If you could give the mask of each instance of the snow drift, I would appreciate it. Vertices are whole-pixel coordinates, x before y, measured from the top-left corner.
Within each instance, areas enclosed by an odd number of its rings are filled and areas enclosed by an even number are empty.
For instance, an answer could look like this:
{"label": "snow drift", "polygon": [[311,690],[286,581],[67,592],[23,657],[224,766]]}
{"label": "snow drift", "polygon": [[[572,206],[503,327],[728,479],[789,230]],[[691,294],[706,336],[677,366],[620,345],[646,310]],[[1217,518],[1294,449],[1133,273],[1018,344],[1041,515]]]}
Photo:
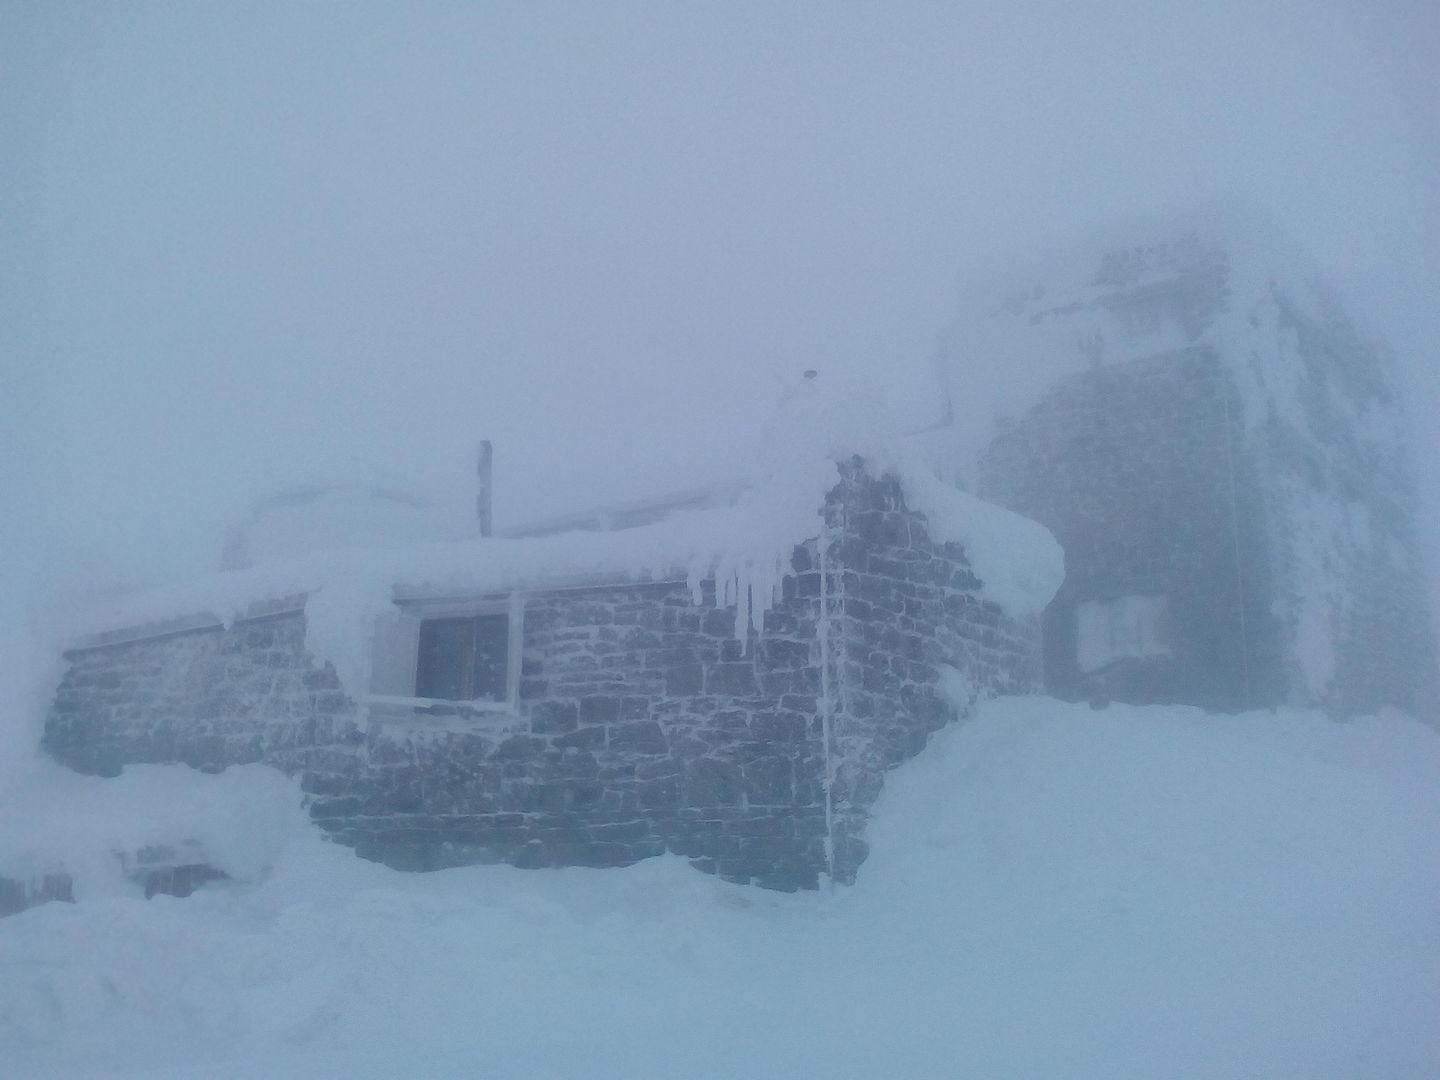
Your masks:
{"label": "snow drift", "polygon": [[1382,1077],[1391,1080],[1440,1076],[1440,741],[1432,731],[1394,713],[1341,725],[1301,711],[1219,717],[1184,708],[1074,707],[1039,698],[992,701],[890,777],[871,830],[874,851],[855,888],[793,897],[719,884],[668,858],[617,871],[475,868],[409,876],[362,862],[296,824],[292,789],[251,777],[253,799],[271,805],[244,839],[212,829],[213,845],[240,844],[236,866],[264,849],[269,867],[256,882],[211,884],[188,900],[97,894],[78,905],[50,904],[0,922],[0,1038],[10,1076],[709,1077],[757,1076],[912,1077]]}

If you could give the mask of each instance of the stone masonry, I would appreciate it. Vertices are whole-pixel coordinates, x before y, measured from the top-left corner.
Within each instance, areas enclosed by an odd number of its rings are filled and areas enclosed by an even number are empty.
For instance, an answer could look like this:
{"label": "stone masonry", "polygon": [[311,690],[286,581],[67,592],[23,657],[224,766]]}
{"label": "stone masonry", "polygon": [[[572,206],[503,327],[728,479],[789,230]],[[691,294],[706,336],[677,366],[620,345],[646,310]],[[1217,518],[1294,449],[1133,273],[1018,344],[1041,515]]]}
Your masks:
{"label": "stone masonry", "polygon": [[[1071,369],[1023,414],[1000,428],[980,466],[980,494],[1049,526],[1066,551],[1067,579],[1044,618],[1046,686],[1060,697],[1189,703],[1226,711],[1288,703],[1317,706],[1344,717],[1392,705],[1433,721],[1439,683],[1425,585],[1428,550],[1419,531],[1398,374],[1386,348],[1361,337],[1331,294],[1314,281],[1255,274],[1255,253],[1239,268],[1225,245],[1189,238],[1111,252],[1085,280],[1022,293],[995,314],[1026,347],[1018,355],[1070,355]],[[1136,600],[1163,604],[1162,648],[1150,648],[1084,672],[1078,656],[1079,612]]]}
{"label": "stone masonry", "polygon": [[1038,631],[982,601],[962,549],[931,542],[922,517],[906,508],[896,481],[870,477],[856,461],[847,465],[825,508],[825,534],[796,548],[781,597],[746,643],[733,637],[734,611],[715,608],[713,582],[697,606],[683,581],[527,590],[524,596],[522,674],[516,711],[478,713],[462,705],[416,708],[355,702],[305,649],[302,604],[280,605],[261,618],[73,650],[48,720],[45,746],[60,760],[82,771],[112,775],[131,762],[180,762],[209,771],[260,760],[301,776],[313,818],[331,836],[369,858],[416,870],[496,860],[524,867],[622,865],[670,850],[730,880],[784,889],[815,887],[823,874],[848,883],[865,857],[864,822],[888,769],[916,753],[954,713],[937,689],[944,667],[957,669],[978,694],[1032,691],[1038,680]]}
{"label": "stone masonry", "polygon": [[[1279,628],[1272,612],[1264,507],[1236,420],[1241,409],[1231,376],[1212,349],[1200,346],[1139,361],[1104,366],[1066,380],[1021,420],[999,432],[983,465],[983,493],[1050,526],[1066,553],[1066,580],[1044,616],[1046,684],[1058,697],[1075,698],[1113,697],[1136,702],[1185,702],[1223,711],[1276,703],[1285,694]],[[1076,659],[1076,608],[1081,602],[1156,594],[1169,598],[1168,655],[1120,665],[1102,672],[1082,672]]]}

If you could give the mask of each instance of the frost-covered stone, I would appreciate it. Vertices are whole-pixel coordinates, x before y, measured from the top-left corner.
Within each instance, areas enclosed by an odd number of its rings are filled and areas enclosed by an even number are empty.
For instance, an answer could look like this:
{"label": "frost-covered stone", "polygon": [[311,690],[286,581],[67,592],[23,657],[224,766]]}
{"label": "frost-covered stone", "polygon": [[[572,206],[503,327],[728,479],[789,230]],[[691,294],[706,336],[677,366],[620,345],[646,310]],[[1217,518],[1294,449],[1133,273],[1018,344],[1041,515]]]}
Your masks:
{"label": "frost-covered stone", "polygon": [[1065,547],[1068,578],[1045,615],[1047,685],[1062,696],[1193,703],[1227,711],[1279,703],[1318,704],[1346,716],[1390,705],[1433,718],[1437,680],[1403,413],[1394,365],[1383,346],[1364,340],[1307,266],[1221,221],[1173,241],[1060,255],[1021,278],[1003,303],[967,320],[956,339],[1007,370],[1013,407],[979,462],[980,493],[1049,526]]}
{"label": "frost-covered stone", "polygon": [[[932,537],[928,520],[907,503],[904,476],[873,477],[855,460],[831,471],[832,489],[811,514],[814,530],[791,545],[773,597],[754,599],[773,580],[734,558],[718,561],[720,582],[679,572],[584,581],[568,573],[581,559],[584,539],[566,538],[566,575],[554,583],[529,564],[508,590],[493,566],[440,575],[443,602],[511,612],[520,638],[512,699],[486,703],[425,701],[348,686],[315,649],[313,599],[257,609],[226,625],[214,619],[117,629],[73,651],[48,719],[45,745],[56,758],[82,771],[112,775],[132,764],[180,762],[209,771],[259,761],[301,776],[313,820],[367,857],[414,870],[493,860],[524,866],[620,865],[672,850],[727,878],[778,888],[814,887],[823,875],[849,882],[865,856],[864,823],[888,768],[919,751],[930,734],[975,701],[958,702],[952,689],[959,676],[979,695],[1031,691],[1038,683],[1038,626],[1011,616],[990,599],[960,543]],[[330,637],[363,637],[364,626],[340,626],[338,612],[370,619],[370,608],[332,603],[317,605]],[[1017,520],[1014,531],[1040,549],[1040,577],[1053,573],[1053,539]],[[436,603],[410,581],[400,607]],[[746,581],[755,628],[739,612],[738,582]],[[624,541],[621,533],[588,538],[608,551]],[[268,579],[288,592],[298,581],[288,572]],[[363,592],[376,592],[376,566],[367,564]],[[380,656],[372,673],[379,680],[392,665]],[[466,579],[485,588],[454,591]]]}

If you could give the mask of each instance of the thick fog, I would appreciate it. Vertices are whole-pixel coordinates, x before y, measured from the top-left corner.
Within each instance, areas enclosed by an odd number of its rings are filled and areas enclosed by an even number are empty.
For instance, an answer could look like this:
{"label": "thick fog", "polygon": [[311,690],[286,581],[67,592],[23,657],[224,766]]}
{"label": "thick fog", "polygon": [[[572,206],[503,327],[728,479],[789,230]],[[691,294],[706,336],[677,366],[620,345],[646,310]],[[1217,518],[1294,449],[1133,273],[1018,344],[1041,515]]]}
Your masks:
{"label": "thick fog", "polygon": [[[7,4],[0,12],[0,581],[11,625],[56,581],[166,580],[213,568],[227,524],[275,489],[312,481],[380,484],[439,499],[469,499],[476,440],[495,441],[497,523],[730,476],[785,384],[810,367],[919,413],[937,398],[936,343],[949,326],[963,267],[1059,230],[1211,199],[1239,200],[1273,215],[1331,275],[1358,315],[1407,357],[1425,449],[1439,438],[1433,364],[1440,290],[1440,8],[1401,3],[745,5]],[[950,384],[963,410],[964,370]]]}

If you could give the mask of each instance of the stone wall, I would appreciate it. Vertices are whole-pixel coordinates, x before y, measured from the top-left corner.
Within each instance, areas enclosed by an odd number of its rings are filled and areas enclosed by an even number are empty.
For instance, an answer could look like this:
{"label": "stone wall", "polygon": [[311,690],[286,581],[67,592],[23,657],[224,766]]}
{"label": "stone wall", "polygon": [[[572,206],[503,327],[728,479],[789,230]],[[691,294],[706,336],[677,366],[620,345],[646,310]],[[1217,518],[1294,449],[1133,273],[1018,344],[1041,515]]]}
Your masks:
{"label": "stone wall", "polygon": [[980,586],[958,544],[938,544],[930,538],[924,516],[907,509],[899,486],[892,478],[876,479],[852,469],[830,511],[838,541],[833,550],[829,595],[839,642],[832,679],[836,700],[832,757],[834,765],[835,876],[850,882],[868,852],[863,837],[865,820],[890,768],[919,753],[933,733],[955,716],[956,705],[941,692],[942,675],[950,668],[953,697],[961,681],[967,686],[965,714],[979,696],[1034,692],[1041,683],[1039,626],[1035,620],[1016,621],[976,595]]}
{"label": "stone wall", "polygon": [[769,612],[764,633],[744,650],[733,636],[734,612],[694,605],[684,582],[569,590],[526,597],[520,712],[512,720],[485,714],[444,716],[406,710],[373,710],[366,754],[347,769],[311,770],[305,784],[315,796],[311,814],[334,835],[372,858],[419,869],[497,859],[522,866],[621,865],[668,850],[691,856],[728,877],[779,887],[813,885],[825,862],[822,731],[819,722],[814,600],[798,597]]}
{"label": "stone wall", "polygon": [[934,545],[892,481],[874,481],[852,462],[826,506],[826,535],[797,548],[781,600],[765,615],[764,632],[743,643],[733,637],[734,611],[714,608],[712,583],[698,606],[682,582],[541,590],[525,594],[519,707],[512,713],[478,713],[456,705],[427,709],[353,702],[305,650],[303,612],[74,651],[47,724],[46,746],[57,758],[83,771],[113,773],[127,763],[177,761],[208,769],[262,760],[302,775],[313,818],[332,836],[368,857],[413,870],[496,860],[523,866],[620,865],[669,850],[727,878],[778,888],[814,887],[824,872],[849,882],[864,857],[863,823],[888,768],[910,756],[953,714],[936,691],[942,668],[958,669],[980,694],[1033,689],[1037,649],[1033,635],[975,597],[978,585],[957,545]]}
{"label": "stone wall", "polygon": [[67,873],[49,873],[34,879],[24,879],[0,876],[0,918],[15,914],[41,904],[54,901],[74,902],[73,879]]}
{"label": "stone wall", "polygon": [[[1211,348],[1198,346],[1134,362],[1101,366],[1066,379],[1029,413],[1000,432],[982,465],[981,493],[1050,527],[1066,552],[1066,580],[1044,617],[1046,686],[1062,698],[1111,697],[1138,703],[1186,702],[1225,711],[1274,703],[1284,697],[1286,677],[1272,605],[1271,566],[1265,505],[1243,433],[1243,412],[1232,377]],[[1076,638],[1077,606],[1088,601],[1113,601],[1126,596],[1163,596],[1167,600],[1169,653],[1091,673],[1079,669]]]}
{"label": "stone wall", "polygon": [[[1247,429],[1247,408],[1235,370],[1210,346],[1200,345],[1125,363],[1102,365],[1063,380],[1025,416],[1000,431],[981,466],[981,494],[1050,526],[1066,551],[1067,580],[1044,616],[1045,682],[1058,697],[1189,703],[1225,712],[1286,702],[1321,706],[1344,716],[1394,705],[1427,719],[1436,713],[1435,653],[1414,518],[1414,491],[1400,441],[1377,442],[1374,435],[1404,429],[1382,369],[1334,329],[1323,333],[1282,302],[1278,318],[1298,354],[1270,360],[1269,384],[1290,377],[1301,387],[1287,413],[1275,407]],[[1079,605],[1129,596],[1165,597],[1169,654],[1138,658],[1086,673],[1078,664],[1076,630]]]}
{"label": "stone wall", "polygon": [[[1267,481],[1271,543],[1278,567],[1275,606],[1284,619],[1291,661],[1290,683],[1301,690],[1292,696],[1313,699],[1337,715],[1355,715],[1390,704],[1432,722],[1440,721],[1440,685],[1428,590],[1430,544],[1421,534],[1401,380],[1388,349],[1359,335],[1334,297],[1320,288],[1310,304],[1302,304],[1287,290],[1274,285],[1254,316],[1267,335],[1280,341],[1271,384],[1287,378],[1294,387],[1287,408],[1271,407],[1255,435],[1256,454]],[[1316,650],[1330,654],[1329,680],[1319,689],[1315,683]]]}
{"label": "stone wall", "polygon": [[81,772],[116,776],[126,764],[176,762],[206,771],[219,771],[231,765],[267,761],[293,772],[329,752],[345,757],[364,742],[355,704],[342,691],[333,671],[317,667],[306,651],[303,610],[292,609],[238,622],[226,629],[218,625],[67,652],[68,664],[46,721],[45,746],[55,757]]}

